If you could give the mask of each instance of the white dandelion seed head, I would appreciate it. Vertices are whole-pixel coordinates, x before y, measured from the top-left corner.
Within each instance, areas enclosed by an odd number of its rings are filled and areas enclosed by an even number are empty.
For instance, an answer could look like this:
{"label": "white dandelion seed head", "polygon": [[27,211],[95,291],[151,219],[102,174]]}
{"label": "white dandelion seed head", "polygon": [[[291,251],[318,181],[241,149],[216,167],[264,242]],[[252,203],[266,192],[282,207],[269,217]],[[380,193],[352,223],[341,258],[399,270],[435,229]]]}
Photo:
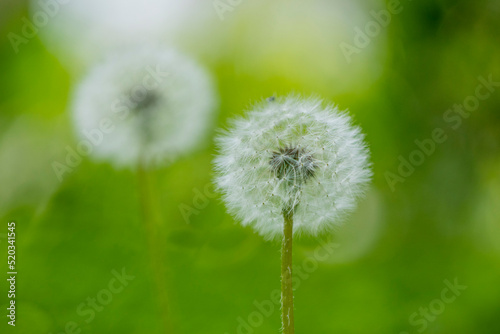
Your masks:
{"label": "white dandelion seed head", "polygon": [[[118,48],[129,47],[138,43],[154,43],[158,41],[185,47],[189,46],[188,41],[195,39],[205,31],[210,23],[211,3],[203,0],[78,0],[30,0],[30,18],[37,17],[50,16],[49,20],[41,26],[42,22],[38,24],[40,39],[46,46],[72,74],[78,74],[110,52]],[[32,19],[34,23],[38,20]]]}
{"label": "white dandelion seed head", "polygon": [[[174,50],[157,47],[147,47],[134,50],[128,50],[111,56],[101,64],[95,67],[77,88],[73,104],[73,115],[74,123],[80,138],[93,143],[92,156],[98,160],[106,160],[111,162],[117,167],[136,167],[140,162],[146,166],[166,165],[201,144],[211,125],[217,101],[212,81],[207,72],[192,60]],[[100,141],[97,133],[103,134]]]}
{"label": "white dandelion seed head", "polygon": [[258,104],[243,118],[238,119],[233,122],[230,129],[217,138],[220,154],[215,158],[216,183],[223,196],[228,209],[244,226],[249,225],[269,240],[283,235],[284,214],[293,213],[294,225],[294,234],[307,234],[315,236],[339,226],[346,215],[354,209],[358,198],[363,194],[372,175],[369,159],[369,152],[364,142],[364,137],[359,127],[353,126],[350,117],[333,106],[324,104],[322,100],[314,98],[304,99],[294,96],[276,99],[272,98]]}

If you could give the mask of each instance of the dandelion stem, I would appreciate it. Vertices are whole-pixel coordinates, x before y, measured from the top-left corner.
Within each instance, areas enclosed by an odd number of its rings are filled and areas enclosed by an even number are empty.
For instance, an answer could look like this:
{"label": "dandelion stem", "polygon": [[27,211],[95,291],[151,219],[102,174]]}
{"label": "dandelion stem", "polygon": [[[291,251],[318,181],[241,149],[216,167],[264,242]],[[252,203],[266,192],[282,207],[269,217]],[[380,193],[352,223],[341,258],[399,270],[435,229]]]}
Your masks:
{"label": "dandelion stem", "polygon": [[281,256],[282,261],[281,266],[281,282],[282,320],[283,334],[294,334],[294,316],[292,278],[292,258],[293,212],[289,213],[287,211],[284,215],[284,231]]}
{"label": "dandelion stem", "polygon": [[138,174],[141,206],[144,225],[147,234],[149,250],[150,262],[154,275],[161,311],[161,316],[165,333],[172,333],[172,327],[170,321],[166,283],[165,263],[163,259],[161,243],[161,224],[162,220],[160,212],[158,208],[157,194],[154,190],[151,173],[146,170],[142,165],[139,165]]}

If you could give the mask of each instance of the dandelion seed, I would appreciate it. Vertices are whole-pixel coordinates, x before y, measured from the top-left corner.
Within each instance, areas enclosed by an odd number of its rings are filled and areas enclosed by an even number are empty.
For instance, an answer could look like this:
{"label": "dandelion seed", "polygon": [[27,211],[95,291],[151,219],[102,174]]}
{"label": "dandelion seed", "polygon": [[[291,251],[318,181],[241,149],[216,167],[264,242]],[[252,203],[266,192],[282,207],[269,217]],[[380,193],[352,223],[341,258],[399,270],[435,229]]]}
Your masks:
{"label": "dandelion seed", "polygon": [[161,238],[162,219],[157,195],[154,189],[155,183],[150,167],[167,165],[198,146],[209,128],[216,102],[213,86],[207,73],[194,62],[185,56],[172,50],[155,47],[150,47],[137,50],[130,50],[113,56],[94,68],[78,87],[73,105],[73,115],[74,123],[80,137],[93,144],[91,152],[94,158],[109,161],[117,167],[128,167],[137,170],[140,201],[145,229],[147,233],[152,267],[162,314],[161,316],[166,334],[172,332],[169,315],[168,296],[165,285],[164,261],[162,247],[164,242]]}
{"label": "dandelion seed", "polygon": [[[198,40],[207,34],[211,24],[212,3],[202,0],[105,0],[70,1],[66,0],[30,0],[30,17],[44,17],[40,14],[49,15],[50,19],[43,23],[32,22],[37,25],[39,38],[70,72],[79,74],[90,65],[101,59],[105,55],[120,48],[134,46],[141,43],[155,43],[159,41],[179,45],[190,46],[184,41]],[[20,44],[19,49],[26,46]]]}
{"label": "dandelion seed", "polygon": [[[359,128],[352,125],[349,116],[332,106],[324,106],[319,99],[306,99],[291,96],[278,99],[269,99],[256,105],[246,118],[235,119],[231,128],[218,138],[220,152],[215,161],[217,175],[216,182],[229,210],[245,225],[249,225],[266,238],[282,237],[281,261],[282,319],[282,334],[294,334],[292,267],[292,247],[294,234],[305,233],[315,236],[340,224],[345,215],[355,207],[356,200],[363,192],[372,175],[369,162],[369,155]],[[250,186],[249,190],[243,190],[245,186]]]}
{"label": "dandelion seed", "polygon": [[111,56],[103,63],[95,67],[78,87],[73,105],[73,118],[76,129],[82,139],[89,140],[94,144],[93,157],[99,160],[108,160],[118,167],[136,167],[139,162],[146,166],[166,165],[195,148],[200,144],[211,124],[216,101],[213,85],[207,73],[193,61],[176,51],[155,47],[148,47],[137,50],[131,50]]}
{"label": "dandelion seed", "polygon": [[[256,105],[247,117],[235,120],[229,130],[224,132],[218,139],[220,153],[214,162],[217,173],[216,183],[223,194],[228,210],[244,225],[252,225],[258,233],[269,239],[274,239],[283,235],[283,212],[293,212],[294,226],[293,234],[308,234],[314,236],[340,225],[347,214],[355,208],[357,199],[363,194],[372,174],[369,161],[369,154],[360,129],[352,124],[350,117],[333,106],[323,104],[321,100],[313,98],[305,99],[294,96],[270,99]],[[264,201],[268,204],[255,211],[255,204]],[[325,217],[320,220],[313,220],[314,216]],[[252,190],[245,188],[251,186]]]}

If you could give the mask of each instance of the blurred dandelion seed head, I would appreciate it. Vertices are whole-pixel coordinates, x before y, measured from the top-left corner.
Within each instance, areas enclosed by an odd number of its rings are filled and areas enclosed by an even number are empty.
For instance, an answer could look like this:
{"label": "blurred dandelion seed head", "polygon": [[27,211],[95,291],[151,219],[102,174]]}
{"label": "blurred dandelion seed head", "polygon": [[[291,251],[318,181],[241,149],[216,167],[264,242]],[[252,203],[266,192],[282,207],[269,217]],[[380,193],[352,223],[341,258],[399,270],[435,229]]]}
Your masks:
{"label": "blurred dandelion seed head", "polygon": [[124,47],[131,47],[140,43],[155,43],[159,41],[170,44],[186,46],[185,40],[196,39],[202,30],[206,32],[212,7],[211,2],[200,0],[105,0],[74,0],[70,1],[36,0],[30,0],[30,6],[31,16],[49,11],[50,19],[45,26],[39,32],[40,38],[47,47],[71,73],[78,75],[90,65],[101,59],[111,52]]}
{"label": "blurred dandelion seed head", "polygon": [[157,47],[144,47],[136,50],[126,50],[111,56],[105,61],[93,69],[77,88],[73,103],[73,112],[74,124],[81,139],[92,141],[93,146],[92,156],[97,159],[111,161],[116,167],[135,167],[140,162],[148,166],[165,165],[197,147],[205,136],[211,125],[217,101],[212,81],[207,72],[192,60],[176,51]]}
{"label": "blurred dandelion seed head", "polygon": [[283,214],[293,210],[295,233],[304,233],[316,236],[341,224],[343,218],[355,208],[357,200],[364,192],[372,174],[369,161],[369,153],[364,141],[364,137],[358,127],[352,125],[350,117],[333,106],[324,104],[322,100],[314,98],[305,99],[294,96],[265,101],[255,106],[246,117],[235,120],[228,131],[218,137],[219,154],[215,161],[217,186],[223,194],[229,211],[239,219],[243,225],[250,225],[266,238],[276,238],[282,234]]}

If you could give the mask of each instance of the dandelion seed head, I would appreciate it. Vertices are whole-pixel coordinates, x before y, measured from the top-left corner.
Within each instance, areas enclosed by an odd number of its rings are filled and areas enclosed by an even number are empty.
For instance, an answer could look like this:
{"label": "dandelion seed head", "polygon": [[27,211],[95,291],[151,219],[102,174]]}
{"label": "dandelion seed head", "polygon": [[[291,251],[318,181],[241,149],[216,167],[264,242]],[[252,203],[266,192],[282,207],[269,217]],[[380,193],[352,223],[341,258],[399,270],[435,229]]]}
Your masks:
{"label": "dandelion seed head", "polygon": [[111,56],[92,70],[77,87],[72,107],[74,124],[80,139],[91,141],[93,145],[92,156],[98,160],[108,160],[117,167],[135,167],[139,163],[149,166],[164,166],[174,161],[180,156],[196,148],[203,140],[212,123],[213,115],[217,102],[212,81],[207,72],[191,59],[176,51],[159,47],[147,47],[132,50],[126,49]]}
{"label": "dandelion seed head", "polygon": [[268,99],[255,105],[245,117],[234,120],[229,129],[221,134],[217,139],[220,154],[215,158],[216,183],[223,196],[229,211],[244,225],[250,225],[259,233],[269,239],[280,237],[283,232],[284,214],[293,213],[294,223],[294,234],[307,234],[315,236],[341,225],[347,214],[354,210],[358,198],[363,194],[372,175],[369,159],[369,152],[364,142],[364,137],[359,127],[353,125],[348,114],[331,105],[325,105],[322,100],[315,98],[305,99],[294,95],[280,98]]}
{"label": "dandelion seed head", "polygon": [[[78,75],[90,65],[101,59],[105,55],[119,48],[129,47],[142,43],[155,43],[159,41],[169,44],[178,45],[198,51],[199,45],[194,48],[190,48],[191,42],[206,37],[212,26],[212,3],[202,0],[98,0],[30,0],[30,17],[38,18],[40,14],[48,14],[51,18],[43,24],[43,29],[39,29],[37,35],[46,46],[72,74]],[[209,44],[213,47],[213,38]]]}

